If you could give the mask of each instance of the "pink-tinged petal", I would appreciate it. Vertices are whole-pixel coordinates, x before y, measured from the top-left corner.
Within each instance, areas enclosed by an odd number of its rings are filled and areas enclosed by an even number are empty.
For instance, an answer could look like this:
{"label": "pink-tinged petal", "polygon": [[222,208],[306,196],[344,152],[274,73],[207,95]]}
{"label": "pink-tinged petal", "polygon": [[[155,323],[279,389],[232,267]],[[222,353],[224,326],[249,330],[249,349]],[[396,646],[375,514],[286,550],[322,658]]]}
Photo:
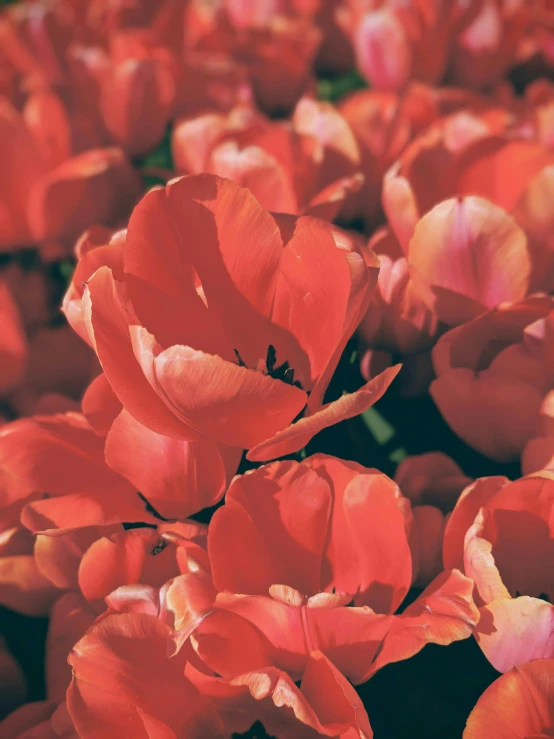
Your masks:
{"label": "pink-tinged petal", "polygon": [[105,455],[107,464],[133,484],[162,516],[169,518],[180,518],[190,515],[215,504],[223,495],[229,481],[237,469],[241,454],[240,449],[234,449],[234,464],[229,463],[227,471],[217,445],[210,441],[189,442],[169,438],[156,433],[143,426],[125,411],[122,411],[111,427],[106,440]]}
{"label": "pink-tinged petal", "polygon": [[90,335],[93,339],[98,356],[111,387],[128,412],[149,428],[176,438],[189,438],[191,433],[178,419],[158,396],[149,383],[134,355],[130,334],[130,318],[120,292],[120,284],[115,281],[111,271],[106,267],[101,267],[88,282],[83,301],[84,318]]}
{"label": "pink-tinged petal", "polygon": [[260,443],[248,452],[247,459],[254,461],[265,461],[292,453],[304,447],[316,433],[339,422],[358,415],[371,406],[381,398],[400,370],[401,365],[395,365],[371,380],[356,392],[344,395],[339,399],[324,406],[314,414],[303,418],[277,433],[274,437]]}
{"label": "pink-tinged petal", "polygon": [[307,398],[303,390],[259,372],[185,346],[174,346],[158,354],[153,360],[153,373],[160,392],[164,394],[166,401],[197,433],[226,445],[249,448],[272,436],[289,424],[305,406]]}
{"label": "pink-tinged petal", "polygon": [[510,594],[503,582],[492,552],[494,545],[483,536],[484,522],[486,509],[481,509],[477,515],[474,522],[467,531],[464,541],[464,572],[474,580],[477,595],[481,601],[487,604],[497,599],[509,598]]}
{"label": "pink-tinged petal", "polygon": [[23,323],[16,303],[6,281],[0,280],[0,332],[1,336],[0,343],[0,396],[12,390],[20,383],[23,378],[29,353],[29,349]]}
{"label": "pink-tinged petal", "polygon": [[[67,706],[79,734],[85,734],[93,739],[103,737],[130,736],[145,739],[150,736],[184,736],[199,739],[203,736],[220,736],[219,718],[184,675],[185,657],[181,652],[169,659],[167,653],[170,642],[170,628],[157,618],[139,613],[110,615],[94,626],[75,646],[68,660],[73,670],[73,679],[67,694]],[[163,727],[164,733],[149,734],[147,726]]]}
{"label": "pink-tinged petal", "polygon": [[462,739],[518,739],[522,737],[539,739],[551,736],[554,725],[554,659],[540,659],[516,667],[500,677],[483,693],[469,717]]}
{"label": "pink-tinged petal", "polygon": [[105,374],[101,373],[98,377],[93,380],[86,390],[81,403],[83,415],[84,415],[95,432],[101,436],[106,436],[111,426],[121,411],[122,407],[121,403],[113,391]]}
{"label": "pink-tinged petal", "polygon": [[171,147],[174,165],[179,174],[206,172],[210,152],[227,130],[227,118],[223,114],[215,112],[182,119],[176,121],[173,128],[171,138]]}
{"label": "pink-tinged petal", "polygon": [[397,90],[403,87],[408,80],[412,63],[412,53],[410,43],[402,24],[395,13],[387,8],[365,13],[357,27],[354,39],[354,47],[358,64],[363,75],[371,82],[372,86],[378,89]]}
{"label": "pink-tinged petal", "polygon": [[93,226],[84,233],[76,243],[74,251],[79,261],[76,266],[62,303],[62,309],[69,323],[74,330],[85,342],[92,344],[83,320],[82,305],[82,299],[86,283],[99,268],[103,266],[109,267],[118,281],[123,280],[123,252],[125,240],[125,232],[120,232],[113,234],[112,230],[101,226]]}
{"label": "pink-tinged petal", "polygon": [[36,533],[60,535],[88,526],[108,526],[114,524],[140,522],[156,525],[161,520],[147,511],[147,503],[140,498],[138,493],[114,496],[108,488],[103,494],[76,494],[35,501],[26,505],[22,512],[21,519],[24,526]]}
{"label": "pink-tinged petal", "polygon": [[68,657],[75,644],[83,637],[96,618],[96,614],[78,592],[72,592],[61,596],[54,605],[51,612],[46,643],[46,677],[47,695],[49,700],[61,703],[65,700],[65,693],[71,681],[71,669],[67,662]]}
{"label": "pink-tinged petal", "polygon": [[328,482],[315,471],[294,462],[282,462],[269,465],[236,478],[228,490],[225,505],[215,513],[210,525],[208,543],[214,583],[217,589],[238,593],[266,594],[273,583],[284,583],[305,593],[318,593],[321,588],[321,565],[327,534],[327,523],[331,508],[331,494]]}
{"label": "pink-tinged petal", "polygon": [[485,478],[480,478],[462,492],[454,509],[448,520],[445,530],[443,546],[443,561],[446,569],[458,569],[463,570],[464,558],[464,540],[467,532],[474,522],[479,510],[489,502],[503,486],[509,483],[508,478],[500,476]]}
{"label": "pink-tinged petal", "polygon": [[420,216],[414,192],[407,178],[399,174],[400,165],[396,164],[386,173],[383,179],[383,191],[382,198],[387,220],[402,249],[403,253],[407,255],[409,250],[409,245]]}
{"label": "pink-tinged petal", "polygon": [[292,118],[294,130],[301,134],[315,137],[323,147],[323,160],[321,164],[320,183],[325,186],[335,180],[339,174],[347,176],[355,174],[360,168],[360,149],[353,131],[348,123],[333,104],[316,100],[305,96],[300,100],[295,109]]}
{"label": "pink-tinged petal", "polygon": [[514,301],[524,298],[528,288],[531,265],[526,236],[513,218],[499,207],[484,199],[475,197],[446,200],[435,207],[419,221],[409,246],[408,261],[413,279],[425,290],[430,290],[432,294],[429,307],[434,308],[439,318],[450,326],[464,323],[485,311],[507,301]]}
{"label": "pink-tinged petal", "polygon": [[429,642],[445,646],[470,636],[479,619],[479,612],[472,599],[473,582],[456,570],[444,572],[435,579],[414,603],[407,608],[401,615],[394,617],[394,621],[385,639],[382,649],[372,667],[371,674],[387,664],[408,658],[416,654]]}
{"label": "pink-tinged petal", "polygon": [[173,614],[173,628],[175,632],[179,632],[177,636],[181,644],[213,610],[216,593],[209,575],[201,572],[185,574],[175,578],[169,585],[165,597],[165,608]]}
{"label": "pink-tinged petal", "polygon": [[296,195],[293,188],[293,184],[281,164],[276,158],[259,146],[246,146],[242,148],[234,141],[225,141],[213,149],[205,170],[221,177],[230,179],[242,187],[248,188],[256,198],[263,208],[279,213],[297,213],[299,209]]}
{"label": "pink-tinged petal", "polygon": [[5,556],[0,558],[0,604],[25,615],[38,616],[44,616],[48,614],[51,606],[59,594],[58,588],[42,574],[33,555],[19,555],[17,556]]}
{"label": "pink-tinged petal", "polygon": [[[466,555],[471,540],[478,549],[492,546],[494,562],[501,575],[503,583],[512,596],[522,593],[540,598],[544,593],[552,601],[554,594],[552,575],[549,563],[554,555],[552,514],[554,503],[554,487],[552,473],[541,471],[540,473],[511,483],[498,492],[477,517],[474,525],[467,534],[465,543]],[[474,563],[476,584],[481,592],[481,564],[486,565],[485,559]],[[480,539],[486,541],[488,545],[481,543]],[[483,575],[487,574],[483,566]]]}
{"label": "pink-tinged petal", "polygon": [[142,613],[154,616],[159,618],[162,607],[159,588],[150,585],[136,584],[129,584],[127,585],[122,585],[105,597],[104,601],[111,612],[126,613],[130,612],[137,613]]}
{"label": "pink-tinged petal", "polygon": [[504,672],[523,663],[540,658],[554,658],[554,605],[539,599],[526,596],[521,596],[513,599],[507,598],[496,600],[480,608],[480,619],[474,631],[475,637],[484,654],[496,670]]}

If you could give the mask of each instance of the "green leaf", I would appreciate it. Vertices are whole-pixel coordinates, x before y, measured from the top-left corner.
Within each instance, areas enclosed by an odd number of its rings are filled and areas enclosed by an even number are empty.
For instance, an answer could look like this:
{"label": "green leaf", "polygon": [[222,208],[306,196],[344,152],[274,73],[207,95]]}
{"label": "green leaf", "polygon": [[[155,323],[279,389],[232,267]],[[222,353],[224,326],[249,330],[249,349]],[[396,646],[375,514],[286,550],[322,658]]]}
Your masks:
{"label": "green leaf", "polygon": [[322,78],[318,80],[317,87],[317,94],[319,99],[326,100],[334,102],[341,98],[348,93],[361,89],[367,88],[367,83],[355,69],[342,76],[335,79]]}
{"label": "green leaf", "polygon": [[364,423],[371,433],[379,445],[385,445],[392,439],[395,434],[395,428],[373,407],[372,407],[362,413],[361,416]]}

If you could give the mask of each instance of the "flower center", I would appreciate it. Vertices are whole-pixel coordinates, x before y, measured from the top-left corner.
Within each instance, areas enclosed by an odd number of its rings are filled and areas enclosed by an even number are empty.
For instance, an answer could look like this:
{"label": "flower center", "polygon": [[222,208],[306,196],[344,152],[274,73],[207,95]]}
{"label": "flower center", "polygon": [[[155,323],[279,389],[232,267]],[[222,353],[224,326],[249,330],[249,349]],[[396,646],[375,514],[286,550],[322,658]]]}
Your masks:
{"label": "flower center", "polygon": [[[276,350],[273,345],[269,345],[265,360],[261,359],[254,369],[263,373],[286,384],[294,386],[303,389],[301,384],[298,380],[294,380],[294,370],[287,361],[279,365],[277,363]],[[247,367],[238,350],[234,349],[235,357],[236,355],[238,365],[242,367]]]}

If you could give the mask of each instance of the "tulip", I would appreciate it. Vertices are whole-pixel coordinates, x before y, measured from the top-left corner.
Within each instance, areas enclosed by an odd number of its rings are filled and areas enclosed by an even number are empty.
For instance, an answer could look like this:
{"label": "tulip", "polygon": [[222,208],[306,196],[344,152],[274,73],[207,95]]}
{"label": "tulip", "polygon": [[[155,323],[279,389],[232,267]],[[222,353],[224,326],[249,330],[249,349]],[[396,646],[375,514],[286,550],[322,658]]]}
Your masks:
{"label": "tulip", "polygon": [[[134,211],[127,232],[123,257],[123,281],[108,267],[100,267],[88,281],[81,303],[86,327],[110,385],[128,413],[156,433],[177,439],[195,441],[210,439],[219,444],[250,449],[250,459],[263,460],[301,449],[318,430],[359,413],[380,398],[398,370],[393,367],[354,393],[322,406],[322,399],[343,348],[367,307],[377,273],[374,257],[347,234],[315,218],[272,217],[247,190],[211,175],[188,176],[149,193]],[[313,321],[323,328],[314,335]]]}
{"label": "tulip", "polygon": [[181,119],[174,128],[172,136],[172,150],[178,171],[190,173],[208,172],[232,179],[240,185],[248,187],[263,207],[276,212],[314,215],[332,221],[343,205],[361,185],[358,147],[346,123],[331,105],[306,99],[301,100],[295,109],[291,123],[272,122],[259,113],[248,103],[241,103],[227,114],[207,113],[203,115]]}
{"label": "tulip", "polygon": [[[469,596],[473,584],[456,571],[442,573],[402,615],[393,615],[408,592],[414,575],[410,544],[411,515],[409,503],[390,479],[373,469],[318,454],[302,462],[276,462],[236,478],[228,490],[225,505],[214,514],[208,533],[208,548],[211,576],[217,595],[206,616],[194,632],[194,647],[201,660],[226,679],[271,663],[298,681],[314,648],[326,655],[340,672],[356,684],[363,682],[384,665],[416,654],[428,641],[444,644],[469,636],[477,612]],[[239,642],[249,647],[236,652],[232,645]]]}
{"label": "tulip", "polygon": [[437,378],[430,386],[431,396],[448,424],[466,442],[483,454],[498,461],[509,461],[518,458],[527,442],[538,434],[540,409],[543,399],[552,386],[552,373],[549,359],[551,302],[549,298],[536,296],[517,303],[505,303],[465,324],[451,330],[442,336],[433,350],[433,362]]}
{"label": "tulip", "polygon": [[524,739],[532,736],[545,737],[552,733],[554,726],[554,696],[553,689],[554,659],[539,659],[514,667],[500,677],[482,694],[468,719],[462,739],[503,739],[507,736],[511,736],[515,739]]}
{"label": "tulip", "polygon": [[[0,189],[0,248],[4,251],[40,243],[45,254],[51,258],[64,253],[75,238],[86,228],[96,222],[114,226],[137,199],[140,190],[138,179],[121,150],[115,148],[90,150],[75,156],[69,156],[67,137],[69,124],[65,118],[59,102],[53,96],[30,99],[25,110],[28,123],[5,101],[0,107],[0,119],[1,143],[6,169],[5,185]],[[55,130],[57,140],[46,134],[49,129]],[[67,130],[60,128],[62,121]]]}
{"label": "tulip", "polygon": [[[46,530],[72,530],[92,525],[108,526],[115,523],[140,522],[156,525],[166,518],[181,518],[216,503],[221,497],[238,464],[238,455],[235,450],[222,449],[220,455],[217,447],[210,442],[189,443],[155,435],[128,416],[120,405],[106,439],[96,434],[84,416],[75,412],[20,420],[4,426],[0,431],[0,447],[5,476],[1,499],[5,510],[29,504],[23,513],[24,523],[35,532]],[[104,445],[108,462],[104,461]]]}
{"label": "tulip", "polygon": [[175,104],[176,94],[176,82],[175,75],[171,67],[171,61],[162,49],[150,48],[141,42],[141,37],[134,38],[132,34],[112,38],[113,49],[108,70],[101,83],[101,103],[104,125],[115,143],[120,146],[132,157],[142,156],[155,148],[161,141]]}
{"label": "tulip", "polygon": [[545,471],[511,482],[502,477],[480,478],[462,493],[446,527],[444,538],[443,555],[445,567],[460,567],[475,582],[475,599],[479,606],[480,618],[474,632],[478,644],[495,669],[504,672],[532,659],[553,656],[552,630],[554,621],[554,613],[551,570],[548,564],[554,551],[554,544],[549,527],[554,499],[554,482],[551,473]]}

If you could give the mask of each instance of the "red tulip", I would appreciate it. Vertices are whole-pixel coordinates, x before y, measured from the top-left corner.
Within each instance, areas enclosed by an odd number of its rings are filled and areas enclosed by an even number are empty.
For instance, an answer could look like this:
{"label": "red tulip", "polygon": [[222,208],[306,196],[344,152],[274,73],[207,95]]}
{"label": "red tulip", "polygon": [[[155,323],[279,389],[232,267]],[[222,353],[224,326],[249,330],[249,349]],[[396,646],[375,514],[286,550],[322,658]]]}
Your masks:
{"label": "red tulip", "polygon": [[153,616],[137,613],[111,615],[92,627],[78,643],[70,655],[69,661],[73,671],[73,679],[67,694],[67,707],[79,735],[90,733],[89,728],[98,736],[131,735],[137,737],[179,735],[192,738],[210,736],[215,738],[222,735],[222,721],[209,703],[185,676],[186,653],[181,652],[168,659],[171,631],[165,623]]}
{"label": "red tulip", "polygon": [[554,551],[554,543],[549,526],[554,504],[554,480],[548,471],[512,482],[503,477],[481,478],[463,492],[448,522],[444,537],[443,558],[446,567],[461,567],[475,583],[475,598],[480,607],[480,618],[474,632],[476,639],[487,658],[496,669],[503,672],[517,665],[539,657],[552,657],[554,653],[552,635],[554,622],[553,583],[549,562]]}
{"label": "red tulip", "polygon": [[533,297],[514,304],[508,303],[446,333],[438,342],[433,352],[433,361],[437,378],[430,386],[430,392],[442,415],[454,431],[465,441],[483,454],[500,461],[507,461],[518,458],[528,440],[538,435],[540,407],[544,397],[551,388],[553,379],[550,358],[551,331],[550,323],[551,300],[545,297]]}
{"label": "red tulip", "polygon": [[462,739],[504,739],[509,736],[519,739],[530,737],[549,737],[554,729],[554,659],[538,659],[513,668],[499,678],[483,693],[470,715]]}
{"label": "red tulip", "polygon": [[[343,347],[366,308],[376,276],[375,262],[349,235],[316,218],[273,218],[248,191],[208,174],[184,178],[149,193],[137,207],[130,222],[125,243],[123,281],[108,267],[99,268],[88,282],[83,301],[83,317],[108,380],[129,414],[158,433],[178,439],[205,440],[250,449],[251,459],[266,459],[299,450],[319,430],[358,413],[380,397],[398,370],[393,367],[355,393],[323,406],[322,399]],[[314,319],[323,329],[313,334]],[[184,322],[178,318],[182,311],[191,318]]]}
{"label": "red tulip", "polygon": [[461,7],[443,0],[429,4],[424,0],[417,0],[409,4],[400,4],[387,0],[369,3],[365,0],[345,0],[339,10],[338,19],[352,40],[358,68],[374,88],[388,90],[400,90],[412,80],[417,80],[437,84],[444,76],[448,62],[452,40],[458,28]]}
{"label": "red tulip", "polygon": [[[23,515],[24,521],[34,532],[46,530],[70,530],[93,525],[109,526],[115,523],[140,522],[156,525],[160,523],[160,517],[184,517],[216,502],[220,499],[238,464],[238,455],[232,450],[221,450],[211,442],[185,442],[159,436],[141,426],[122,410],[109,431],[106,441],[95,433],[84,417],[76,413],[22,420],[4,426],[0,431],[0,454],[3,460],[5,479],[2,491],[3,507],[9,511],[12,505],[18,510],[26,503],[30,503]],[[104,463],[104,442],[108,463]]]}
{"label": "red tulip", "polygon": [[[528,285],[531,290],[550,289],[552,265],[552,257],[549,241],[550,212],[547,205],[553,171],[554,153],[537,142],[520,138],[507,127],[513,118],[506,109],[492,108],[479,112],[460,112],[439,121],[412,142],[385,176],[383,186],[383,203],[389,223],[407,257],[418,250],[410,245],[419,221],[437,225],[449,221],[439,202],[454,196],[465,197],[465,203],[473,196],[484,198],[512,215],[527,237],[529,256],[522,261],[521,272],[529,272]],[[420,233],[428,234],[428,229],[421,226]],[[478,228],[474,236],[481,234]]]}
{"label": "red tulip", "polygon": [[289,112],[313,83],[312,65],[321,41],[321,33],[312,20],[313,12],[309,7],[305,13],[296,3],[280,3],[277,12],[271,12],[272,8],[265,3],[234,4],[230,3],[225,7],[202,2],[189,5],[186,18],[185,45],[198,50],[222,53],[244,65],[257,102],[264,111],[275,114],[281,114]]}
{"label": "red tulip", "polygon": [[452,50],[452,75],[455,81],[466,87],[479,88],[496,83],[514,65],[517,50],[528,24],[529,16],[529,4],[522,0],[512,2],[493,0],[481,0],[478,6],[478,11],[471,20],[455,38]]}
{"label": "red tulip", "polygon": [[161,48],[150,48],[138,34],[129,33],[111,37],[112,55],[107,72],[101,83],[101,104],[104,124],[113,141],[133,157],[144,155],[157,146],[162,139],[175,104],[176,94],[176,81],[169,52]]}
{"label": "red tulip", "polygon": [[4,10],[0,22],[0,38],[2,50],[19,73],[28,78],[28,84],[38,85],[59,84],[65,80],[65,54],[71,41],[73,20],[71,10],[63,3],[59,3],[37,0],[32,2],[20,4]]}
{"label": "red tulip", "polygon": [[172,150],[179,172],[198,173],[206,171],[234,180],[237,184],[248,187],[263,207],[276,212],[313,215],[332,220],[352,193],[361,187],[358,147],[346,123],[331,105],[307,99],[300,100],[295,109],[291,123],[273,122],[256,112],[250,105],[241,103],[227,114],[208,113],[193,118],[181,119],[174,128],[172,136]]}
{"label": "red tulip", "polygon": [[[211,669],[229,680],[242,673],[270,665],[287,672],[295,681],[302,676],[311,651],[320,650],[347,678],[359,684],[387,663],[405,659],[419,651],[427,641],[446,644],[470,635],[476,612],[469,594],[472,583],[455,571],[441,574],[418,599],[399,616],[392,615],[406,595],[413,578],[413,566],[409,543],[411,520],[409,505],[391,479],[375,471],[323,455],[309,458],[303,463],[277,462],[236,478],[228,491],[225,505],[216,512],[209,527],[208,548],[212,579],[217,593],[214,613],[209,612],[194,632],[194,645],[198,655]],[[231,645],[238,642],[249,646],[237,652]]]}
{"label": "red tulip", "polygon": [[[114,225],[122,218],[137,199],[140,189],[137,176],[119,149],[93,149],[67,159],[67,131],[62,130],[60,121],[68,127],[55,98],[32,98],[25,109],[31,128],[5,100],[0,109],[0,141],[6,169],[0,194],[0,248],[5,251],[40,243],[48,256],[59,256],[84,229],[95,223]],[[56,141],[47,134],[48,130],[56,131]]]}

